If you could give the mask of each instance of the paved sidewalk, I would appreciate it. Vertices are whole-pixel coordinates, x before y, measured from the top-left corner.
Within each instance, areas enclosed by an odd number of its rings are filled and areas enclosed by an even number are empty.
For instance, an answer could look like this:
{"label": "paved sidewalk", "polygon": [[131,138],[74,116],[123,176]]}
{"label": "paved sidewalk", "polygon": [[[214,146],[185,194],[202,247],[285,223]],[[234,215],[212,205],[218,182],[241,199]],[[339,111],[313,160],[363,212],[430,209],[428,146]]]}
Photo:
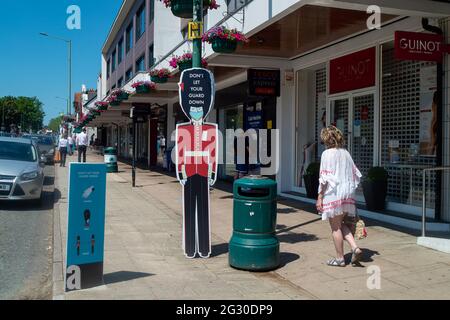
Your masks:
{"label": "paved sidewalk", "polygon": [[[368,228],[369,237],[359,242],[365,253],[363,267],[332,268],[323,263],[335,254],[327,222],[322,222],[317,214],[309,213],[310,205],[284,200],[278,206],[278,236],[281,242],[281,254],[282,266],[274,272],[254,273],[236,270],[228,266],[228,243],[232,230],[232,194],[214,188],[211,199],[211,218],[213,253],[211,258],[189,260],[184,257],[181,247],[181,187],[175,178],[157,172],[137,170],[137,188],[131,188],[131,167],[125,164],[119,164],[119,174],[108,174],[105,238],[104,286],[91,289],[63,294],[62,263],[64,257],[67,219],[67,168],[57,168],[56,187],[61,193],[55,216],[55,226],[61,228],[61,244],[55,243],[54,286],[54,298],[77,299],[419,299],[450,299],[450,255],[417,246],[415,237],[374,224]],[[373,270],[381,270],[381,289],[370,289],[366,286]],[[89,153],[88,160],[94,162],[104,161],[101,157]],[[58,246],[62,249],[58,255]]]}

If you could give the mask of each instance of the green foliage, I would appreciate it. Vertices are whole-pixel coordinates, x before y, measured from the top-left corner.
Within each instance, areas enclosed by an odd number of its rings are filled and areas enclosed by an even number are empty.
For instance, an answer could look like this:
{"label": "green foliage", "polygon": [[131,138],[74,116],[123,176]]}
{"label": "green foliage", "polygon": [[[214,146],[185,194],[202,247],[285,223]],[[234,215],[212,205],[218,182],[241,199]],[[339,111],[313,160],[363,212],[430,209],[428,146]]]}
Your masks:
{"label": "green foliage", "polygon": [[307,168],[305,174],[306,175],[318,176],[320,171],[320,163],[318,162],[312,162],[314,163],[310,163]]}
{"label": "green foliage", "polygon": [[59,117],[54,118],[49,121],[48,128],[54,132],[59,132],[59,128],[63,117],[61,116],[57,116]]}
{"label": "green foliage", "polygon": [[21,126],[23,132],[31,130],[37,131],[43,128],[43,121],[45,114],[42,108],[43,104],[37,97],[20,97],[6,96],[4,97],[0,97],[0,122],[4,123],[7,132],[11,125]]}
{"label": "green foliage", "polygon": [[387,181],[388,179],[388,172],[382,167],[371,167],[368,172],[366,180],[369,181],[373,182],[378,181]]}

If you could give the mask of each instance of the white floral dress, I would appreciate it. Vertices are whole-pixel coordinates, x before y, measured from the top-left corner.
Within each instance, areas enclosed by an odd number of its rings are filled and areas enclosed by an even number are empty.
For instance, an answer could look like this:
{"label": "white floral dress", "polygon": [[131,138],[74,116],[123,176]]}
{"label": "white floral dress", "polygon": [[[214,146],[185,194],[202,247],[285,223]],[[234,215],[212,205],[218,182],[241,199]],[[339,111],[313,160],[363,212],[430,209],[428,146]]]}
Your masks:
{"label": "white floral dress", "polygon": [[355,165],[351,156],[347,150],[342,148],[332,148],[324,151],[321,158],[319,186],[319,192],[321,192],[324,185],[326,184],[326,190],[323,197],[323,203],[322,220],[326,220],[332,217],[346,213],[350,216],[355,216],[356,210],[355,192],[360,182],[361,174]]}

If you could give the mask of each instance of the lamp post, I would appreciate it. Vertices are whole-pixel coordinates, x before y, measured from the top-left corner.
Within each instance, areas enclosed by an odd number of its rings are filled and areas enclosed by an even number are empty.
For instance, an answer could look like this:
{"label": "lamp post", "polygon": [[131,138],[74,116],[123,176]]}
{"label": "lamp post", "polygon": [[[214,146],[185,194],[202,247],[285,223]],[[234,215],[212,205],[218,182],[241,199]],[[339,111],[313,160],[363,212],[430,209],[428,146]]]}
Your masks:
{"label": "lamp post", "polygon": [[68,97],[67,102],[68,100],[67,110],[67,114],[71,116],[71,105],[72,85],[72,42],[73,41],[62,38],[50,35],[46,33],[41,32],[40,35],[58,40],[63,41],[68,45]]}
{"label": "lamp post", "polygon": [[[195,68],[200,68],[202,67],[201,63],[202,51],[202,43],[201,38],[198,38],[193,40],[193,55],[192,60],[194,69]],[[193,22],[195,22],[202,23],[203,19],[203,0],[193,0]]]}

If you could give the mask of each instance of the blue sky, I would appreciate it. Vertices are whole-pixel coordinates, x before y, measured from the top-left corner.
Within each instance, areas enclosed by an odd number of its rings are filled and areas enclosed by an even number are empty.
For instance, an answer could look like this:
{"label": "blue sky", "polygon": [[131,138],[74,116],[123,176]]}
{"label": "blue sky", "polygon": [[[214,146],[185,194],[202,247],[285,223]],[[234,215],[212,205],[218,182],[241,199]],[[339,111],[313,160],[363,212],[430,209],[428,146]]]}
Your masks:
{"label": "blue sky", "polygon": [[[80,91],[82,83],[89,88],[95,88],[97,77],[101,69],[101,48],[123,0],[1,0],[0,19],[0,96],[10,95],[17,96],[36,96],[43,102],[46,115],[44,122],[46,125],[49,120],[66,110],[66,101],[56,98],[56,96],[66,98],[68,95],[67,46],[64,42],[40,36],[38,32],[42,32],[68,39],[73,40],[72,84],[73,92]],[[70,5],[78,5],[81,10],[81,30],[69,30],[65,24],[69,16],[66,11]]]}

